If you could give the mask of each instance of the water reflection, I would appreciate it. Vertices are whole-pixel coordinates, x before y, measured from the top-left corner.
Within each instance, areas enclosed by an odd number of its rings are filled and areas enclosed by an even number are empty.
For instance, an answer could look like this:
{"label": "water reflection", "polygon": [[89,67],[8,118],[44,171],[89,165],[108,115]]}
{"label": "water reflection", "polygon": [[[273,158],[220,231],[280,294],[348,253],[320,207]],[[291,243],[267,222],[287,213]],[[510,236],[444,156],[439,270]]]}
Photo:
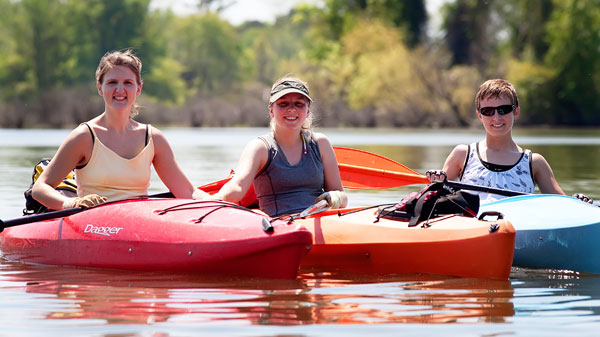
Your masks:
{"label": "water reflection", "polygon": [[308,285],[313,288],[310,294],[314,303],[314,323],[344,323],[349,324],[398,323],[449,323],[472,322],[504,322],[506,317],[514,315],[514,308],[512,303],[513,291],[509,280],[475,279],[428,275],[396,275],[375,277],[355,274],[338,275],[323,272],[322,274],[304,275]]}
{"label": "water reflection", "polygon": [[515,290],[515,305],[519,307],[519,315],[554,316],[568,317],[583,316],[595,317],[594,321],[599,322],[600,308],[599,292],[600,286],[600,275],[588,274],[570,271],[543,269],[538,270],[530,269],[513,268],[511,275],[513,286]]}
{"label": "water reflection", "polygon": [[424,275],[371,276],[347,274],[303,273],[298,280],[271,280],[244,278],[213,278],[196,275],[185,275],[153,273],[139,273],[44,266],[24,265],[3,261],[0,276],[1,288],[22,289],[27,293],[42,295],[37,301],[45,319],[75,319],[99,320],[107,324],[149,324],[168,321],[193,322],[225,321],[229,324],[273,325],[340,324],[427,323],[504,322],[506,317],[514,316],[513,291],[509,280],[493,280]]}
{"label": "water reflection", "polygon": [[[593,335],[600,321],[600,276],[557,271],[513,269],[510,281],[487,280],[417,275],[370,276],[346,274],[317,274],[306,271],[295,281],[209,278],[200,276],[121,272],[24,265],[0,260],[0,313],[3,320],[3,335],[102,335],[152,335],[158,330],[175,335],[198,335],[200,331],[216,335],[336,335],[430,335],[434,334],[458,336],[504,335],[535,336]],[[334,145],[358,148],[386,156],[422,173],[431,168],[439,168],[454,145],[482,139],[481,129],[474,133],[422,132],[368,130],[360,131],[339,129],[326,132]],[[526,134],[516,142],[541,154],[549,161],[561,186],[568,194],[578,192],[599,199],[600,139],[596,130],[558,135],[556,130],[549,130],[547,134]],[[164,130],[173,147],[178,161],[192,182],[197,185],[224,178],[236,164],[244,143],[266,131],[253,129],[175,130]],[[3,174],[3,182],[0,186],[0,219],[19,216],[24,205],[23,192],[30,184],[33,167],[40,157],[52,155],[69,131],[46,132],[39,130],[0,130],[0,170]],[[373,205],[398,200],[409,191],[417,191],[423,186],[407,186],[396,189],[371,191],[349,190],[351,206]],[[162,192],[166,189],[154,174],[150,193]],[[387,323],[415,323],[408,326]],[[441,323],[426,326],[417,323]]]}

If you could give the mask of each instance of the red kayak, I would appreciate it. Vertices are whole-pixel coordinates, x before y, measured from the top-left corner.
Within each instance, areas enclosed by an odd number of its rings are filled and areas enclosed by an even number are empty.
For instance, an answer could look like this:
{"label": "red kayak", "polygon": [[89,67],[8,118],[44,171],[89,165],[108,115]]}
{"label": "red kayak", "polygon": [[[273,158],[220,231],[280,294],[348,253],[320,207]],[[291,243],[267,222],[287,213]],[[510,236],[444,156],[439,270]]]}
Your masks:
{"label": "red kayak", "polygon": [[262,215],[228,203],[213,201],[200,201],[176,199],[133,199],[101,205],[66,217],[20,225],[4,229],[0,236],[0,248],[5,258],[29,263],[133,270],[166,271],[242,275],[261,277],[294,279],[297,275],[301,259],[312,246],[312,234],[299,224],[289,224],[280,220],[271,222]]}

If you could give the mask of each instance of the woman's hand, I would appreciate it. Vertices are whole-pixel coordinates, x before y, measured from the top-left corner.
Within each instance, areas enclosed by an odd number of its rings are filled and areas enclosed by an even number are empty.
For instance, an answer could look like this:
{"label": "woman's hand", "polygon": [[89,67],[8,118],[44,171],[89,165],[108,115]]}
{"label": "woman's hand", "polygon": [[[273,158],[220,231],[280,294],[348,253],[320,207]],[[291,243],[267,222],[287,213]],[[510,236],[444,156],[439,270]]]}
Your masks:
{"label": "woman's hand", "polygon": [[193,193],[192,195],[192,199],[199,200],[214,200],[213,196],[210,195],[201,189],[195,188]]}
{"label": "woman's hand", "polygon": [[580,200],[588,203],[593,204],[593,199],[586,196],[586,195],[580,193],[576,193],[572,196]]}
{"label": "woman's hand", "polygon": [[322,193],[320,196],[316,198],[315,203],[317,203],[322,200],[325,200],[330,207],[336,209],[340,208],[344,200],[343,193],[344,192],[340,191],[334,190],[335,191],[330,191]]}
{"label": "woman's hand", "polygon": [[63,209],[78,208],[76,207],[88,208],[93,207],[106,202],[107,198],[96,194],[90,194],[82,197],[68,198],[63,204]]}
{"label": "woman's hand", "polygon": [[447,180],[447,175],[445,171],[441,170],[429,170],[426,172],[426,176],[429,180],[429,181],[433,183],[438,182],[443,182]]}

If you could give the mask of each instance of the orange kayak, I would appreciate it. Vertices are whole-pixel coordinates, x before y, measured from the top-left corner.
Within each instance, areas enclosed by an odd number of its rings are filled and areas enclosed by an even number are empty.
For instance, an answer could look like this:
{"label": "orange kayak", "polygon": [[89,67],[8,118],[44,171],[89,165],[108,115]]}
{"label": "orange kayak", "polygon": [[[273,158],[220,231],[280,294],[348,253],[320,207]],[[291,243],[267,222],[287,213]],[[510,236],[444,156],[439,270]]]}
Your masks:
{"label": "orange kayak", "polygon": [[416,273],[439,274],[481,278],[508,278],[513,260],[515,231],[511,223],[505,220],[486,221],[457,215],[449,215],[422,222],[414,227],[408,227],[408,221],[381,218],[377,223],[374,209],[369,209],[339,216],[336,210],[324,212],[312,218],[294,220],[303,225],[313,234],[313,247],[301,263],[301,267],[320,270],[336,270],[363,273]]}

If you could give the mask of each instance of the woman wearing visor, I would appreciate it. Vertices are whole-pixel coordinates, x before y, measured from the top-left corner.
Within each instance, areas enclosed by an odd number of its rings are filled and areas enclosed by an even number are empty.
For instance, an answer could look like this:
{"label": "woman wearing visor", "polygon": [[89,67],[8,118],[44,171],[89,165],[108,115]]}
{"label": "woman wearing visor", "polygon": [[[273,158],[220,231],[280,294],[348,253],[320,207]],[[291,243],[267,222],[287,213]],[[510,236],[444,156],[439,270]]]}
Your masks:
{"label": "woman wearing visor", "polygon": [[341,208],[347,206],[347,195],[343,190],[337,162],[333,148],[329,140],[324,134],[313,132],[311,128],[313,116],[310,108],[312,101],[306,83],[296,77],[286,76],[273,83],[269,100],[270,132],[249,142],[243,151],[233,177],[214,197],[218,199],[236,203],[240,201],[253,184],[262,211],[273,217],[300,212],[319,201],[326,200],[331,208]]}

